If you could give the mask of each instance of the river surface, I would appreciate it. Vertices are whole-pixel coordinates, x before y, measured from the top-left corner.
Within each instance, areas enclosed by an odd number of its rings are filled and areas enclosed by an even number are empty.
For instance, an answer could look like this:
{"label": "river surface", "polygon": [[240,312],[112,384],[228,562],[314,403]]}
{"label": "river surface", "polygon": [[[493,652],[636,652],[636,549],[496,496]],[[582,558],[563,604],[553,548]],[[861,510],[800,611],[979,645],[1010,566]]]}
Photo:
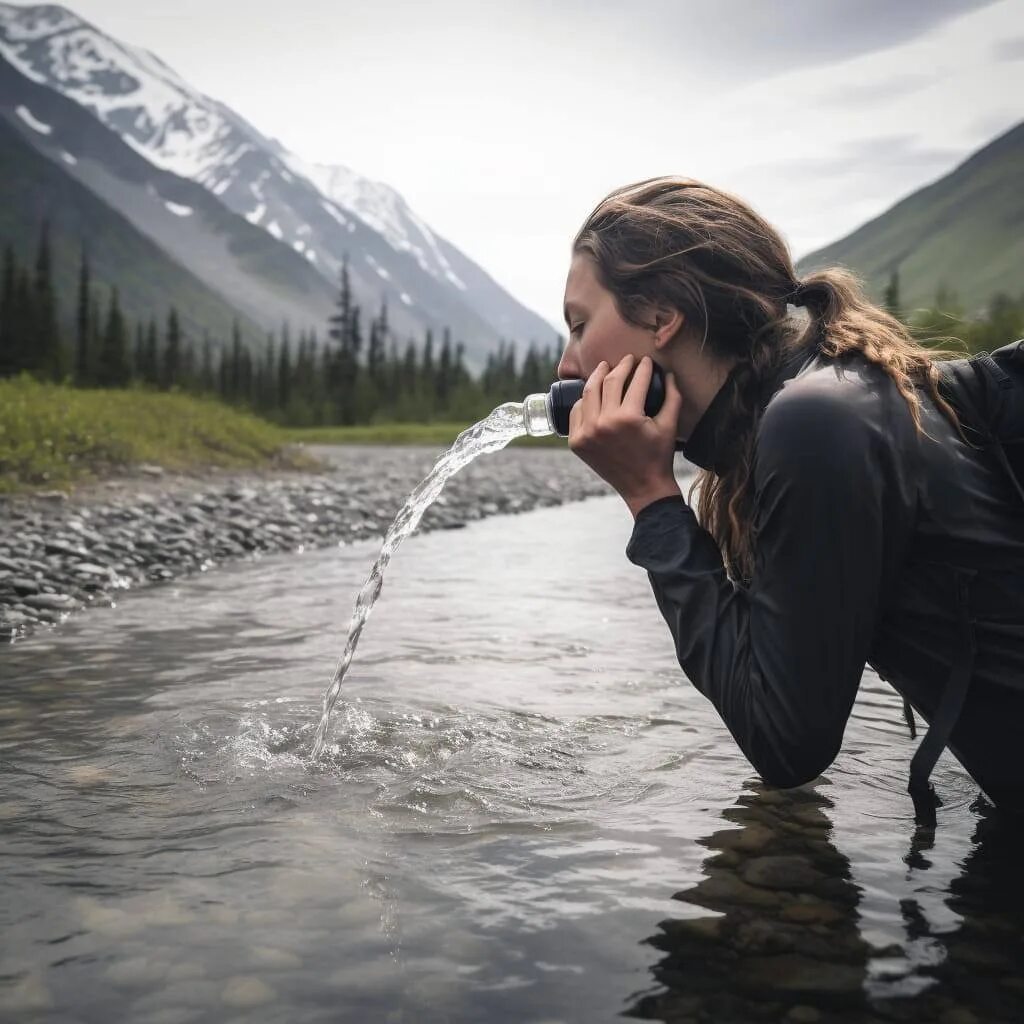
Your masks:
{"label": "river surface", "polygon": [[709,704],[682,678],[644,573],[624,559],[630,519],[617,498],[602,498],[411,538],[395,560],[337,707],[327,757],[313,768],[305,757],[357,590],[377,552],[377,542],[265,559],[137,593],[0,651],[0,1018],[77,1022],[506,1022],[607,1021],[629,1015],[669,1021],[937,1020],[945,1024],[1023,1020],[1021,850],[955,762],[944,757],[933,776],[945,800],[934,836],[915,834],[905,780],[912,747],[896,698],[868,671],[839,759],[821,782],[786,794],[761,787]]}

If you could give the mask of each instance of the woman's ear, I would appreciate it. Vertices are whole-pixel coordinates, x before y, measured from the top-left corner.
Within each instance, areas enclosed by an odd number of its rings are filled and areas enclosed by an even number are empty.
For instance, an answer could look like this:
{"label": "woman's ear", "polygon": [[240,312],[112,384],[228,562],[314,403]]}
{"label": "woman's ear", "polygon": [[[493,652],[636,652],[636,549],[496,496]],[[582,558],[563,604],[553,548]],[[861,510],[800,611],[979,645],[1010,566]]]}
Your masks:
{"label": "woman's ear", "polygon": [[685,324],[685,317],[681,312],[670,307],[658,307],[653,310],[654,323],[651,329],[656,350],[662,350],[679,334]]}

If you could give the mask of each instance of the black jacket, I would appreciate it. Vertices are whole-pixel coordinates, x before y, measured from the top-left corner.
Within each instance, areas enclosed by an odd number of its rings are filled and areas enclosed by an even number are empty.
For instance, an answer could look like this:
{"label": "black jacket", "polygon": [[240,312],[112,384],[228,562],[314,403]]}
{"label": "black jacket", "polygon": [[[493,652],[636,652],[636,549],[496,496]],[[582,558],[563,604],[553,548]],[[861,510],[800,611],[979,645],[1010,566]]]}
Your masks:
{"label": "black jacket", "polygon": [[[679,661],[688,678],[715,706],[747,758],[767,782],[782,786],[799,785],[821,774],[837,754],[866,662],[931,722],[958,664],[969,686],[948,746],[996,805],[1024,808],[1024,508],[1004,472],[987,453],[968,447],[922,389],[922,424],[928,436],[917,434],[909,408],[888,374],[856,352],[833,361],[813,347],[797,353],[776,381],[759,423],[755,451],[755,568],[749,588],[735,585],[726,575],[719,549],[681,497],[661,499],[639,512],[626,555],[649,573],[655,596],[675,641]],[[726,384],[703,416],[683,450],[689,460],[710,469],[726,446]]]}

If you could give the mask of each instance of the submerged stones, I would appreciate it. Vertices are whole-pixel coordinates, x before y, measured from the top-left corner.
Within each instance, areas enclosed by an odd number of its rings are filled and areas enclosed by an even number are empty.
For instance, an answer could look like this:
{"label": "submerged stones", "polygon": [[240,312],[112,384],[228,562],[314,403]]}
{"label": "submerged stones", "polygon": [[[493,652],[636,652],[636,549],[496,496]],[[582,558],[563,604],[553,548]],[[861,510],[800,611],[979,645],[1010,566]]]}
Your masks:
{"label": "submerged stones", "polygon": [[[236,476],[199,481],[148,472],[130,483],[115,482],[69,500],[45,495],[8,499],[0,505],[0,641],[26,633],[36,625],[60,623],[71,612],[94,603],[110,603],[118,591],[151,582],[164,582],[243,557],[345,543],[382,536],[408,495],[432,467],[438,452],[428,448],[325,447],[313,450],[329,467],[320,475]],[[519,512],[609,493],[607,486],[565,449],[513,449],[475,461],[451,480],[440,500],[426,512],[419,530],[455,529],[486,516]]]}

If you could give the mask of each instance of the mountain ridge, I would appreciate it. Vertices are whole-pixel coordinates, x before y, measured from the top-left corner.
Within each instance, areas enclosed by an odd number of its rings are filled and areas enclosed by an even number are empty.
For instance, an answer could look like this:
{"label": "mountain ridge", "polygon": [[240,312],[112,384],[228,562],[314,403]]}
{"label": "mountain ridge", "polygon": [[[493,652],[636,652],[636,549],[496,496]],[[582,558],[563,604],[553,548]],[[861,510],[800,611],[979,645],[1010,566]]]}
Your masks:
{"label": "mountain ridge", "polygon": [[285,319],[298,329],[322,327],[334,306],[334,289],[302,258],[223,206],[199,184],[155,167],[80,106],[59,93],[25,78],[0,56],[0,115],[22,134],[24,140],[124,216],[182,266],[211,282],[228,303],[266,330],[276,329]]}
{"label": "mountain ridge", "polygon": [[[428,227],[437,245],[427,245],[416,233],[417,217],[389,217],[386,200],[395,191],[360,178],[363,200],[355,210],[329,197],[298,170],[304,163],[223,103],[198,91],[156,55],[117,41],[64,7],[20,7],[0,2],[0,51],[21,73],[77,102],[155,165],[200,183],[226,206],[298,252],[333,284],[342,261],[349,255],[352,285],[358,302],[371,310],[387,297],[396,335],[420,335],[426,327],[450,326],[456,339],[465,341],[469,360],[478,364],[503,336],[549,344],[557,330],[518,302],[482,270]],[[377,222],[398,230],[388,238],[363,218],[375,219],[369,201],[382,203]],[[471,286],[453,266],[453,258],[464,268],[473,266]]]}
{"label": "mountain ridge", "polygon": [[932,306],[939,286],[952,290],[968,312],[980,312],[998,291],[1018,296],[1024,291],[1024,134],[1024,122],[1020,122],[971,154],[945,175],[906,196],[846,236],[803,257],[796,265],[801,273],[831,265],[849,266],[863,278],[873,298],[880,300],[893,272],[899,273],[901,304],[905,311]]}

